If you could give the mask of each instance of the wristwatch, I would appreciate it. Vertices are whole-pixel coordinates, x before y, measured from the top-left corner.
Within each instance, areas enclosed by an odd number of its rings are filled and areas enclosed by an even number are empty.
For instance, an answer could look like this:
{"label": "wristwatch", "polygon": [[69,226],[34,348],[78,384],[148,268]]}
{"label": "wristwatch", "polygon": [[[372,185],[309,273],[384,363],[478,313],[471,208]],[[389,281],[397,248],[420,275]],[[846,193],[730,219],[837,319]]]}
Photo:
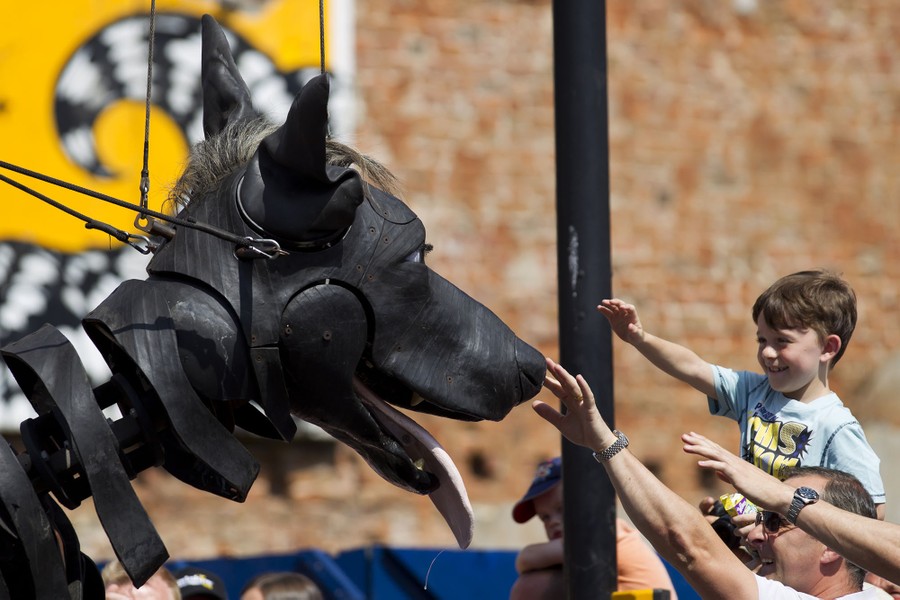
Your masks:
{"label": "wristwatch", "polygon": [[785,517],[792,524],[796,524],[796,521],[802,508],[819,500],[819,495],[817,491],[808,487],[799,487],[794,491],[793,499]]}
{"label": "wristwatch", "polygon": [[616,454],[629,445],[629,441],[625,434],[615,429],[612,433],[617,437],[617,441],[600,452],[593,452],[593,456],[596,461],[602,463],[608,461],[616,455]]}

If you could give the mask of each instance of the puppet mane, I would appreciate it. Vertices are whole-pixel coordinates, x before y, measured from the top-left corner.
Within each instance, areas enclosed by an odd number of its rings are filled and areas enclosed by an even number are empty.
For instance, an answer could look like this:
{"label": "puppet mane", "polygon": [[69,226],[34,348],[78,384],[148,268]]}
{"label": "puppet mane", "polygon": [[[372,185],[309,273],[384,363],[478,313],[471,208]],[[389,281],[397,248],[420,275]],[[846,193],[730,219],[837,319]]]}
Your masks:
{"label": "puppet mane", "polygon": [[[219,188],[223,180],[251,160],[262,140],[279,128],[263,116],[230,124],[219,133],[194,145],[191,149],[184,172],[171,188],[165,206],[174,213],[191,204],[192,199],[198,199]],[[359,172],[364,180],[395,196],[400,196],[399,185],[395,177],[383,164],[347,145],[330,138],[326,142],[326,163],[340,167],[353,168]]]}

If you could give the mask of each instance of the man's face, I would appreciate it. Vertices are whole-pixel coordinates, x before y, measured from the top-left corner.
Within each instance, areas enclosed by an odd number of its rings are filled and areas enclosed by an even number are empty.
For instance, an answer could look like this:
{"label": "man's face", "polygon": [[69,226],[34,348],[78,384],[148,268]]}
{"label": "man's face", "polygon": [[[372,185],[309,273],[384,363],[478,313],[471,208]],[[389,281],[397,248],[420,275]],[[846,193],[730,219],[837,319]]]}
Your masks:
{"label": "man's face", "polygon": [[[783,520],[778,532],[768,532],[762,524],[757,525],[748,536],[748,541],[758,553],[763,565],[758,574],[764,577],[776,580],[801,592],[810,593],[817,580],[821,578],[820,560],[825,549],[825,545],[795,526]],[[827,481],[821,476],[799,476],[785,480],[793,487],[807,486],[821,492]]]}
{"label": "man's face", "polygon": [[561,538],[563,534],[563,502],[562,485],[558,484],[534,499],[533,501],[536,513],[542,522],[549,540]]}

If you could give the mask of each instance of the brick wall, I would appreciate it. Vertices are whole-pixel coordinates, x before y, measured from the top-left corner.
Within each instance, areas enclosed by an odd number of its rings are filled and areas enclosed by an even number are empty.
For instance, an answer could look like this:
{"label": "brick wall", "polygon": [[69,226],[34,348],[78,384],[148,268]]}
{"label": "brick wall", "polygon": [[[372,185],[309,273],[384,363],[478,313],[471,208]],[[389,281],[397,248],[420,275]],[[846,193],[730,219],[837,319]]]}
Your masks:
{"label": "brick wall", "polygon": [[[608,0],[608,31],[613,279],[614,293],[638,305],[646,329],[689,346],[709,360],[741,368],[755,369],[755,330],[749,315],[753,300],[775,277],[819,265],[843,272],[859,294],[860,325],[831,382],[865,425],[900,424],[892,391],[898,321],[893,315],[900,285],[898,192],[900,187],[900,14],[892,2]],[[554,151],[551,10],[548,0],[372,0],[357,3],[359,129],[352,143],[385,162],[404,182],[405,198],[424,220],[436,249],[427,259],[435,269],[498,313],[523,337],[551,356],[557,356]],[[196,492],[158,472],[145,475],[135,484],[174,556],[250,554],[312,546],[335,549],[374,543],[452,546],[452,537],[429,502],[384,483],[341,445],[318,462],[303,459],[313,450],[295,444],[277,464],[268,459],[245,507]],[[527,484],[535,461],[558,450],[559,438],[524,406],[501,423],[465,424],[421,418],[461,466],[479,519],[475,545],[513,548],[540,531],[511,524],[508,509]],[[736,425],[707,416],[703,397],[652,369],[636,352],[615,340],[616,423],[630,434],[634,448],[677,492],[699,500],[707,483],[681,451],[676,436],[689,428],[707,432],[727,446],[735,447]],[[73,514],[90,553],[109,554],[87,508]],[[283,495],[267,495],[273,473]],[[882,385],[868,390],[863,384],[877,376]]]}

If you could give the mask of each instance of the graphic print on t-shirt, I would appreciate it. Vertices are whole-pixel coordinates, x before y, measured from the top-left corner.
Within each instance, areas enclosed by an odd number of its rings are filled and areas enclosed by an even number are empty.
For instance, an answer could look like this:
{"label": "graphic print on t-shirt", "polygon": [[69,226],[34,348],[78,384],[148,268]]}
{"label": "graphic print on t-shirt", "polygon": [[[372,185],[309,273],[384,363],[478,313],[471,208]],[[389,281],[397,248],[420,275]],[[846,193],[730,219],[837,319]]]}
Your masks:
{"label": "graphic print on t-shirt", "polygon": [[745,459],[774,476],[778,477],[783,469],[799,465],[808,448],[813,433],[806,424],[794,421],[780,421],[777,415],[765,409],[761,404],[757,404],[748,416],[747,438],[743,452]]}

